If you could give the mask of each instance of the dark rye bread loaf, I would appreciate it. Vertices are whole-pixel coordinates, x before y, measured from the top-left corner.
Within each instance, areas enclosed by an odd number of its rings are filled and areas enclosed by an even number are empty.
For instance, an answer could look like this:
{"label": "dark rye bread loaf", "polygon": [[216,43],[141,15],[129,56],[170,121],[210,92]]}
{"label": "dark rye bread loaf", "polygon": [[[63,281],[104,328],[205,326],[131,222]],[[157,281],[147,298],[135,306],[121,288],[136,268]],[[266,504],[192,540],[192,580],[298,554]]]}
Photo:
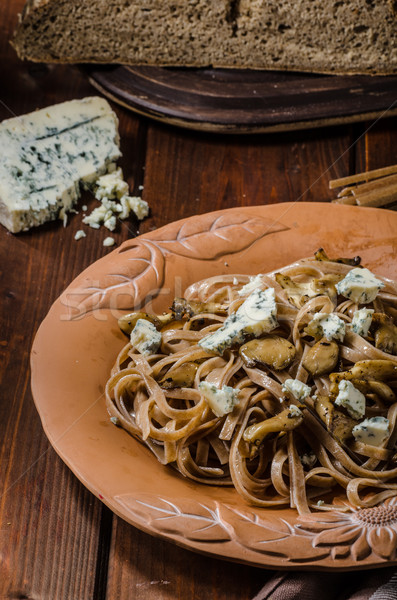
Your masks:
{"label": "dark rye bread loaf", "polygon": [[397,44],[396,40],[397,0],[29,0],[20,18],[13,43],[21,58],[40,62],[101,63],[120,63],[137,65],[238,67],[244,68],[303,71],[329,73],[355,73],[388,74],[397,73]]}

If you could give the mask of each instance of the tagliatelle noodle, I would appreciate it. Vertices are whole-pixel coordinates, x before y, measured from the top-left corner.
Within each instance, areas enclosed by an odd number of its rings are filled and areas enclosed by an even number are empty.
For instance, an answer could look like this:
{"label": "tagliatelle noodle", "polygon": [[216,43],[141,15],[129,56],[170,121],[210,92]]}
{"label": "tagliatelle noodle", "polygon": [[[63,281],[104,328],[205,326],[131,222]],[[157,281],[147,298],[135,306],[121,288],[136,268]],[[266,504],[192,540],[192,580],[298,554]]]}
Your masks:
{"label": "tagliatelle noodle", "polygon": [[[297,307],[289,296],[289,290],[278,283],[275,273],[262,275],[260,289],[273,288],[276,296],[278,325],[273,332],[258,337],[276,334],[287,339],[295,346],[295,358],[287,368],[278,371],[270,365],[258,367],[246,366],[237,346],[231,346],[221,356],[204,349],[197,343],[204,337],[216,331],[230,314],[235,313],[247,296],[238,293],[251,280],[245,275],[220,275],[198,282],[187,289],[184,296],[188,302],[217,303],[220,308],[188,315],[165,326],[162,331],[162,343],[157,354],[146,356],[139,354],[129,342],[119,353],[106,388],[106,406],[114,422],[148,446],[162,464],[172,464],[183,476],[203,484],[232,486],[248,503],[263,507],[291,506],[303,515],[312,509],[332,511],[333,503],[323,503],[323,497],[344,494],[354,507],[370,507],[397,493],[397,468],[392,461],[397,439],[397,402],[394,397],[397,381],[390,381],[392,404],[388,403],[380,385],[367,394],[366,417],[380,415],[388,418],[390,430],[389,440],[377,447],[358,441],[341,442],[316,418],[314,396],[332,396],[332,387],[327,373],[312,377],[303,364],[314,342],[304,331],[316,312],[334,313],[347,325],[343,342],[338,341],[340,359],[336,370],[346,371],[360,360],[389,360],[397,364],[397,357],[375,347],[373,339],[353,332],[350,325],[357,304],[336,294],[321,290]],[[312,284],[320,278],[337,281],[345,277],[352,267],[339,262],[302,259],[280,271],[297,284]],[[303,423],[292,431],[282,431],[269,434],[258,447],[254,447],[242,437],[249,426],[268,420],[292,404],[298,404],[303,413]],[[200,381],[206,381],[217,388],[232,387],[238,394],[238,402],[231,412],[219,418],[214,414],[199,387]],[[379,278],[385,284],[375,301],[365,306],[395,318],[397,314],[397,285],[390,280]],[[296,378],[310,386],[311,393],[305,406],[283,390],[283,382]],[[167,382],[186,364],[194,366],[195,376],[178,387],[167,386]],[[304,464],[302,457],[305,453],[313,458],[313,464]]]}

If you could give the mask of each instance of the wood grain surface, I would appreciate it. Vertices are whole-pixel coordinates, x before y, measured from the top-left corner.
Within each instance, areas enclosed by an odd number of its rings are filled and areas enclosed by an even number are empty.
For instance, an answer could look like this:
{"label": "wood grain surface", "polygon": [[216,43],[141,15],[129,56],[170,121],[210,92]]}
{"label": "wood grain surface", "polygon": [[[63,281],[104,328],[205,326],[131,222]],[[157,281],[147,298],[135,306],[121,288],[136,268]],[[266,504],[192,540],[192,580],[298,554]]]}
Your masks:
{"label": "wood grain surface", "polygon": [[[81,214],[72,215],[66,229],[59,223],[52,223],[16,236],[0,228],[0,373],[1,381],[0,414],[0,599],[65,600],[137,599],[141,600],[186,599],[248,600],[254,598],[273,573],[197,555],[142,533],[116,517],[81,485],[51,448],[42,429],[30,392],[29,353],[35,332],[54,300],[81,270],[108,251],[101,244],[108,230],[89,230],[86,238],[76,243],[73,236],[81,226]],[[381,121],[295,132],[241,137],[189,132],[142,118],[117,105],[113,106],[119,117],[123,157],[120,163],[134,193],[141,192],[151,207],[151,215],[138,226],[143,233],[179,218],[227,207],[300,200],[329,202],[335,196],[328,188],[328,180],[366,169],[397,163],[397,119],[385,116]],[[8,42],[24,0],[1,0],[0,9],[0,120],[51,104],[96,93],[81,70],[76,67],[28,64],[19,61]],[[124,223],[115,235],[117,244],[137,234],[138,224],[132,220]],[[87,194],[82,201],[94,206],[94,202]],[[62,343],[54,330],[54,344]]]}
{"label": "wood grain surface", "polygon": [[92,84],[109,98],[129,107],[136,112],[163,122],[197,130],[228,133],[256,133],[302,129],[328,125],[361,121],[370,118],[376,118],[386,110],[397,115],[395,99],[397,76],[371,76],[355,75],[335,76],[301,73],[236,69],[189,69],[115,65],[104,66],[92,65],[85,68]]}

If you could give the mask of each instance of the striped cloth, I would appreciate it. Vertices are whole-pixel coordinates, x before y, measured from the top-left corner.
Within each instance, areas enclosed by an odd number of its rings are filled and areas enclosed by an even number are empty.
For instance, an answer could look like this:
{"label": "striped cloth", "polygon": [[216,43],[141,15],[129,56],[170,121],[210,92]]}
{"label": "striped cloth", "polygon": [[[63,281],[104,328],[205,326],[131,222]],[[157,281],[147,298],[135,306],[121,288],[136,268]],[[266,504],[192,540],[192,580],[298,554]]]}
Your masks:
{"label": "striped cloth", "polygon": [[349,572],[338,572],[334,573],[320,572],[278,572],[273,575],[259,592],[251,600],[397,600],[397,572],[395,567],[381,569]]}

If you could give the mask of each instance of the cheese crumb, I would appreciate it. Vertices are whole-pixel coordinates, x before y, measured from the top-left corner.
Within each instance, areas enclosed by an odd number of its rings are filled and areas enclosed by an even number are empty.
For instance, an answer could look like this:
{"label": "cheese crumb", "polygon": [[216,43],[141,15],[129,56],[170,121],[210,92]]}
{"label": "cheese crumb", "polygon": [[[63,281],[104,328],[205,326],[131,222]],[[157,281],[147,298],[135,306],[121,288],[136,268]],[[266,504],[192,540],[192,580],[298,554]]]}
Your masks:
{"label": "cheese crumb", "polygon": [[103,242],[103,246],[108,247],[114,246],[115,242],[114,238],[110,237],[106,237]]}
{"label": "cheese crumb", "polygon": [[303,413],[302,412],[296,405],[292,404],[289,407],[289,411],[291,416],[294,417],[298,417],[302,416]]}
{"label": "cheese crumb", "polygon": [[352,432],[356,440],[363,443],[374,446],[380,446],[389,437],[390,433],[389,426],[390,424],[387,418],[380,416],[370,418],[366,419],[354,427]]}
{"label": "cheese crumb", "polygon": [[358,304],[366,304],[372,302],[376,297],[380,289],[384,287],[384,283],[380,280],[376,278],[374,274],[369,270],[365,268],[354,268],[346,275],[347,276],[335,285],[338,293]]}
{"label": "cheese crumb", "polygon": [[86,237],[86,233],[82,230],[78,230],[75,235],[74,238],[75,240],[79,240]]}
{"label": "cheese crumb", "polygon": [[101,205],[97,207],[88,215],[83,218],[83,222],[93,228],[99,229],[101,223],[111,231],[115,230],[117,217],[122,220],[127,219],[130,215],[132,211],[140,221],[149,215],[149,206],[147,202],[138,197],[133,197],[128,195],[129,190],[128,185],[123,179],[123,174],[120,167],[116,170],[99,177],[96,183],[95,198],[101,202]]}
{"label": "cheese crumb", "polygon": [[304,331],[314,337],[324,337],[328,340],[337,339],[335,340],[343,341],[346,331],[345,326],[345,322],[333,313],[326,313],[320,312],[315,314],[307,326]]}
{"label": "cheese crumb", "polygon": [[262,273],[257,275],[249,278],[249,282],[242,287],[238,292],[239,296],[243,296],[248,295],[254,291],[256,289],[262,286],[263,284]]}
{"label": "cheese crumb", "polygon": [[291,393],[295,399],[299,400],[303,400],[307,397],[310,396],[311,388],[307,385],[297,379],[286,379],[282,387],[282,391]]}
{"label": "cheese crumb", "polygon": [[214,414],[218,417],[223,416],[233,411],[234,406],[239,402],[238,392],[234,388],[225,385],[220,389],[216,386],[206,381],[202,381],[199,385],[199,390],[203,395]]}
{"label": "cheese crumb", "polygon": [[338,385],[339,393],[335,400],[336,405],[344,407],[353,419],[359,419],[363,417],[365,413],[366,400],[364,395],[348,380],[341,380]]}
{"label": "cheese crumb", "polygon": [[372,316],[375,310],[363,308],[354,312],[353,317],[351,324],[353,332],[364,337],[368,336],[368,332],[372,322]]}
{"label": "cheese crumb", "polygon": [[151,322],[144,319],[138,319],[135,326],[130,335],[130,340],[133,347],[145,356],[156,353],[160,346],[162,339],[161,334]]}
{"label": "cheese crumb", "polygon": [[242,344],[248,335],[256,337],[263,333],[267,333],[276,328],[278,324],[276,316],[277,312],[275,297],[275,292],[273,288],[269,288],[264,291],[257,289],[250,294],[236,312],[229,315],[220,328],[214,332],[204,337],[198,342],[201,347],[208,351],[222,354],[228,348],[234,344]]}

